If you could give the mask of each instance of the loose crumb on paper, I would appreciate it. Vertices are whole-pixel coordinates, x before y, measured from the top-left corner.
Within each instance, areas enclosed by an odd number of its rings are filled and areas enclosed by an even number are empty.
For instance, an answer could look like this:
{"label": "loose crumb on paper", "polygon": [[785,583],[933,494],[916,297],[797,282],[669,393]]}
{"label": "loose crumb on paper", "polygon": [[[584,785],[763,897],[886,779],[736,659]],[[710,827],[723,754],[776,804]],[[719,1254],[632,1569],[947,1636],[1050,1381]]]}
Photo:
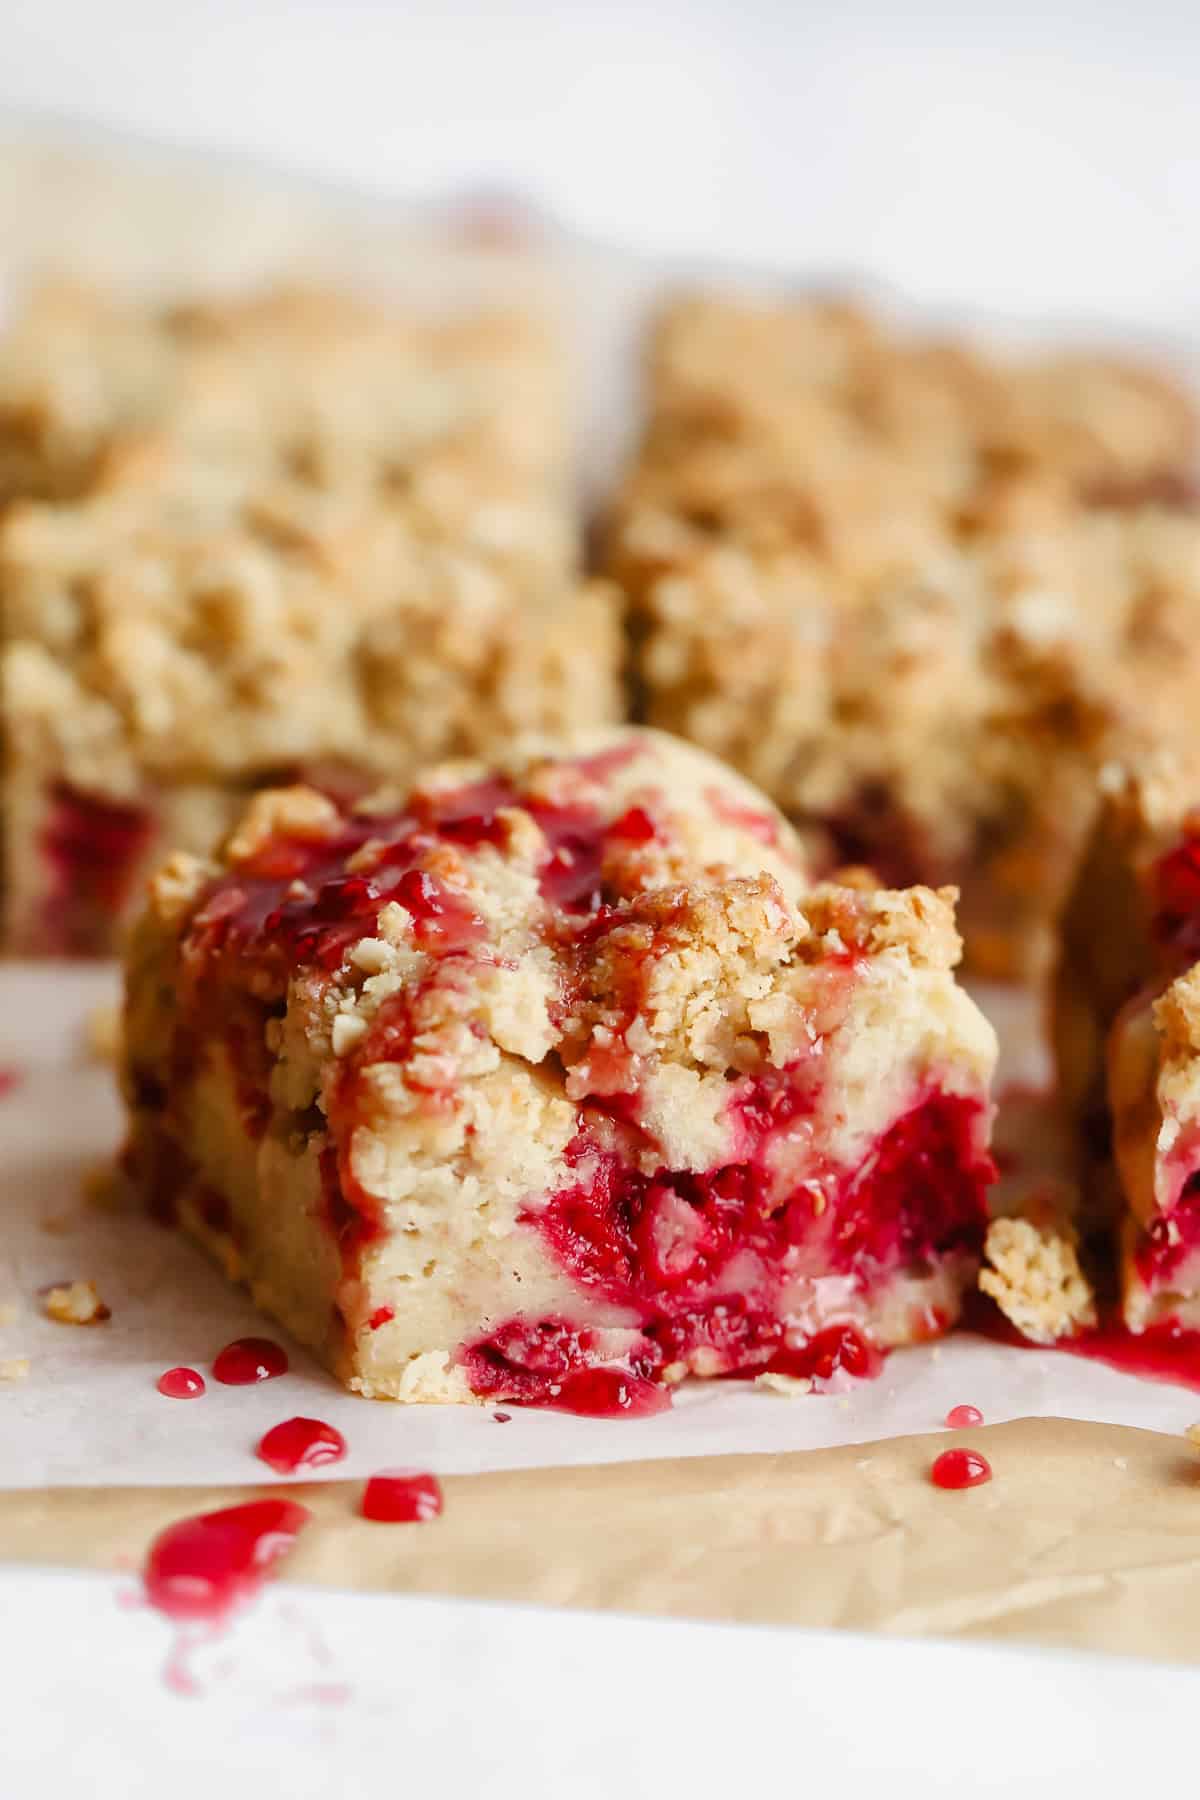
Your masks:
{"label": "loose crumb on paper", "polygon": [[122,1016],[120,1007],[112,1003],[105,1003],[92,1009],[87,1018],[85,1040],[88,1053],[93,1060],[107,1064],[115,1064],[120,1054],[122,1043]]}
{"label": "loose crumb on paper", "polygon": [[786,1374],[767,1371],[755,1377],[754,1384],[757,1389],[783,1397],[792,1397],[812,1392],[813,1383],[810,1378],[790,1376]]}
{"label": "loose crumb on paper", "polygon": [[47,1317],[59,1323],[81,1326],[88,1326],[103,1323],[111,1317],[111,1309],[104,1303],[92,1281],[78,1280],[49,1288],[42,1296],[43,1309]]}
{"label": "loose crumb on paper", "polygon": [[18,1310],[15,1304],[11,1302],[0,1303],[0,1329],[14,1323],[18,1315]]}
{"label": "loose crumb on paper", "polygon": [[0,1382],[12,1383],[24,1380],[28,1377],[30,1369],[30,1362],[28,1357],[16,1357],[14,1358],[0,1359]]}

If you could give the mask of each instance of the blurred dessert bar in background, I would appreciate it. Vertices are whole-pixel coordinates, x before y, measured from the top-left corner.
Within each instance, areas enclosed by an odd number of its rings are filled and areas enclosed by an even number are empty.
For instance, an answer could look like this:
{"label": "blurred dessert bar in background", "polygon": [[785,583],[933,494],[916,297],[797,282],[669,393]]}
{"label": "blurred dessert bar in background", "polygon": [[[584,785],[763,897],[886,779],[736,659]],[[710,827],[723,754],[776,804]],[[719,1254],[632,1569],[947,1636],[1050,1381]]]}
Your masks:
{"label": "blurred dessert bar in background", "polygon": [[37,293],[0,348],[0,656],[5,739],[5,943],[18,953],[97,954],[112,950],[147,869],[170,847],[206,851],[258,785],[300,774],[341,791],[377,774],[400,779],[431,758],[483,751],[520,729],[596,725],[620,714],[618,616],[603,584],[585,584],[579,570],[564,357],[552,326],[531,312],[420,319],[334,293],[284,289],[238,301],[150,310],[59,285]]}
{"label": "blurred dessert bar in background", "polygon": [[999,361],[967,348],[900,335],[850,305],[812,300],[781,304],[699,297],[674,302],[661,317],[650,344],[646,433],[607,522],[607,566],[629,590],[638,695],[647,718],[723,756],[766,789],[796,822],[825,832],[828,862],[870,862],[889,883],[956,883],[969,966],[1002,977],[1042,972],[1048,962],[1051,928],[1091,818],[1096,770],[1117,748],[1180,737],[1200,706],[1200,519],[1192,515],[1195,422],[1190,402],[1173,384],[1136,364],[1079,354]]}

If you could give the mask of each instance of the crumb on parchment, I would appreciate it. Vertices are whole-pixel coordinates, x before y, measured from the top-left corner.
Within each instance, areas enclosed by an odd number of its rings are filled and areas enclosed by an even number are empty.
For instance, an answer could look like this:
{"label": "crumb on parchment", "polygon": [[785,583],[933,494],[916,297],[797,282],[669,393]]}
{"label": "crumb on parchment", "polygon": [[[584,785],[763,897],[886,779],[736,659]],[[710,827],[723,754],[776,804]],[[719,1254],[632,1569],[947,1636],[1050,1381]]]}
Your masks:
{"label": "crumb on parchment", "polygon": [[985,1265],[979,1276],[979,1285],[1023,1336],[1036,1343],[1049,1344],[1096,1324],[1095,1293],[1079,1262],[1077,1233],[1069,1222],[1060,1218],[1039,1220],[1014,1218],[994,1220],[988,1230],[985,1245]]}
{"label": "crumb on parchment", "polygon": [[4,1359],[0,1359],[0,1382],[17,1382],[27,1378],[30,1370],[30,1361],[26,1356]]}
{"label": "crumb on parchment", "polygon": [[782,1397],[793,1397],[812,1392],[813,1383],[810,1378],[790,1376],[786,1374],[768,1371],[755,1376],[754,1386],[763,1391]]}
{"label": "crumb on parchment", "polygon": [[42,1296],[43,1309],[47,1317],[64,1324],[87,1326],[103,1323],[111,1317],[111,1310],[100,1297],[94,1283],[86,1280],[78,1280],[50,1287]]}
{"label": "crumb on parchment", "polygon": [[111,1065],[116,1063],[120,1055],[122,1040],[122,1014],[120,1006],[114,1003],[103,1003],[92,1008],[86,1019],[85,1040],[88,1055],[95,1061]]}

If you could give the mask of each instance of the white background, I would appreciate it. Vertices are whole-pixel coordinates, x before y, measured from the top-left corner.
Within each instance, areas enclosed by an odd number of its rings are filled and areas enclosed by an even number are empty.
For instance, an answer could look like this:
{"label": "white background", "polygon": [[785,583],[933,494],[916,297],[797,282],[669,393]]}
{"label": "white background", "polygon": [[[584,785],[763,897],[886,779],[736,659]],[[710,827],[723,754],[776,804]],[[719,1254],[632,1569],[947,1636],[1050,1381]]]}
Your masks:
{"label": "white background", "polygon": [[1180,327],[1191,321],[1198,276],[1200,9],[1190,0],[1008,0],[1005,5],[858,0],[424,0],[1,0],[0,102],[274,159],[387,192],[419,193],[484,182],[519,188],[586,233],[663,253],[730,254],[811,271],[868,270],[924,302],[973,304],[1037,317],[1060,313]]}

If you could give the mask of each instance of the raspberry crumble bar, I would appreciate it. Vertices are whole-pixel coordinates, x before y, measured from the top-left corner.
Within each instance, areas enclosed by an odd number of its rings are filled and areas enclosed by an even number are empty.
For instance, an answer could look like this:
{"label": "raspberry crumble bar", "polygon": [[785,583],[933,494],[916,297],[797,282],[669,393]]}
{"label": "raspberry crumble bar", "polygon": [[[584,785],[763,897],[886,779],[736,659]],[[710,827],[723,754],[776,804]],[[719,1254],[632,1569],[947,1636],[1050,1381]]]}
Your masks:
{"label": "raspberry crumble bar", "polygon": [[994,1033],[952,975],[958,953],[951,894],[809,884],[798,839],[759,792],[702,753],[655,732],[627,729],[548,748],[526,741],[492,764],[458,763],[351,802],[299,786],[258,794],[215,861],[177,854],[156,875],[128,948],[124,1088],[132,1121],[125,1166],[150,1207],[177,1221],[356,1391],[406,1400],[511,1400],[595,1409],[610,1380],[623,1399],[697,1375],[867,1373],[878,1349],[932,1337],[950,1326],[976,1273],[986,1220]]}
{"label": "raspberry crumble bar", "polygon": [[663,315],[650,349],[650,422],[611,519],[609,565],[631,594],[639,686],[647,718],[732,761],[796,820],[827,831],[831,861],[866,860],[890,883],[958,884],[968,959],[981,973],[1036,973],[1049,955],[1050,927],[1085,833],[1096,768],[1142,723],[1187,725],[1197,691],[1191,622],[1200,603],[1200,520],[1190,515],[1193,411],[1179,392],[1137,366],[1080,356],[1001,365],[965,348],[903,339],[848,306],[814,302],[775,306],[714,298],[678,302]]}
{"label": "raspberry crumble bar", "polygon": [[1089,1199],[1085,1223],[1116,1235],[1123,1320],[1133,1331],[1168,1322],[1200,1327],[1200,768],[1162,753],[1103,771],[1101,809],[1063,920],[1061,959],[1055,986],[1054,1033],[1062,1096],[1079,1132],[1081,1189]]}
{"label": "raspberry crumble bar", "polygon": [[12,502],[0,527],[0,685],[6,740],[5,941],[18,952],[89,954],[111,950],[148,869],[171,847],[207,851],[259,786],[302,777],[337,788],[384,773],[397,779],[436,758],[483,752],[520,731],[606,724],[620,715],[618,618],[604,586],[580,583],[568,481],[562,362],[549,331],[531,319],[498,317],[426,326],[331,295],[282,294],[228,305],[155,315],[57,296],[38,305],[14,339],[24,357],[0,366],[0,459],[10,486],[54,498]]}

